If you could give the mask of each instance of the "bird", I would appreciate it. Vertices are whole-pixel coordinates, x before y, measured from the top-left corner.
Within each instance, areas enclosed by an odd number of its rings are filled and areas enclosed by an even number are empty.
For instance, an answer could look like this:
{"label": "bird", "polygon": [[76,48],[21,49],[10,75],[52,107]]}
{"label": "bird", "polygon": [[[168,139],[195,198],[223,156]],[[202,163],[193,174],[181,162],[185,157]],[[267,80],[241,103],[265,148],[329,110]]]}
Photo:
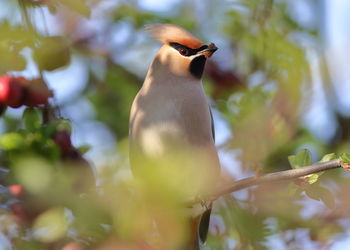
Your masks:
{"label": "bird", "polygon": [[[154,186],[174,192],[176,197],[180,196],[184,200],[200,197],[213,191],[219,182],[220,172],[220,164],[215,144],[215,136],[212,112],[202,86],[202,78],[206,61],[213,55],[217,49],[215,43],[205,44],[190,32],[174,24],[153,24],[146,26],[146,30],[157,40],[163,43],[150,65],[144,81],[131,106],[129,126],[129,155],[132,172],[135,178],[142,181],[146,185]],[[204,243],[207,236],[212,204],[203,206],[189,217],[189,236],[181,249],[195,250],[200,249],[200,245]]]}

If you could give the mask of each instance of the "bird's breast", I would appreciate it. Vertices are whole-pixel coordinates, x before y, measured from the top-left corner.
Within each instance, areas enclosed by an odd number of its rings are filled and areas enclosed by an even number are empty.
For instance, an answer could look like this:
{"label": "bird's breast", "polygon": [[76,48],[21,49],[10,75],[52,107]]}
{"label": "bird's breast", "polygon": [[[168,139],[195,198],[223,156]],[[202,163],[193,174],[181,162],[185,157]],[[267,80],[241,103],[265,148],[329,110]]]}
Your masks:
{"label": "bird's breast", "polygon": [[[185,190],[201,190],[213,186],[209,183],[214,183],[220,169],[218,158],[213,139],[211,129],[211,120],[209,108],[205,95],[201,86],[187,86],[184,88],[178,88],[179,86],[164,87],[159,85],[152,88],[146,89],[141,89],[134,101],[131,112],[130,129],[130,155],[132,168],[135,175],[147,179],[146,175],[153,173],[152,181],[156,175],[171,177],[175,180],[176,186],[183,186],[187,183],[189,179],[192,180],[191,187]],[[156,174],[159,170],[161,173]]]}
{"label": "bird's breast", "polygon": [[211,121],[208,103],[201,86],[187,86],[184,88],[176,88],[177,86],[173,86],[169,88],[165,88],[165,86],[157,86],[152,89],[148,89],[147,91],[141,90],[134,101],[131,118],[131,137],[145,153],[156,154],[164,153],[168,148],[172,148],[177,145],[183,147],[194,147],[209,143],[213,143],[213,139],[211,133]]}
{"label": "bird's breast", "polygon": [[170,149],[170,147],[176,147],[176,145],[180,145],[188,142],[180,138],[184,138],[184,134],[180,126],[176,122],[168,121],[162,121],[164,122],[155,123],[150,125],[143,129],[139,133],[139,145],[143,152],[145,154],[151,157],[159,157],[165,155]]}

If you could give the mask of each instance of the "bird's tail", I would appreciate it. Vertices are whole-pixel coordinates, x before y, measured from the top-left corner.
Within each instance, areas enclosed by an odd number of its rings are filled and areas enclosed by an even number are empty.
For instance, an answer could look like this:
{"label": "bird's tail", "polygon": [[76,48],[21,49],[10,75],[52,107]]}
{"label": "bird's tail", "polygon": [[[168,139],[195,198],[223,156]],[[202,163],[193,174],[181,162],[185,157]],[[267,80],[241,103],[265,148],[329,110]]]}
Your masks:
{"label": "bird's tail", "polygon": [[189,244],[187,249],[185,250],[200,250],[200,246],[205,243],[207,236],[209,227],[211,211],[211,207],[202,214],[192,219],[191,224],[191,236]]}

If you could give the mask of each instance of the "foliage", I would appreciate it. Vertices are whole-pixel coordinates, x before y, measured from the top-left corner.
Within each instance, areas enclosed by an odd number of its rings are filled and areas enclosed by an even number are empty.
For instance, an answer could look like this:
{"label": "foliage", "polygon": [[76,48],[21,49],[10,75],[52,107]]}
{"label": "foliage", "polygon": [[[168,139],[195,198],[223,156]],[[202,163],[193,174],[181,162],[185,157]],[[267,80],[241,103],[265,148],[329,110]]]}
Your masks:
{"label": "foliage", "polygon": [[[146,187],[131,178],[128,162],[127,142],[129,109],[155,51],[141,29],[148,23],[173,23],[187,28],[204,40],[213,39],[223,52],[207,65],[204,86],[213,103],[215,118],[229,128],[225,140],[218,145],[222,155],[228,152],[236,157],[227,172],[241,173],[237,177],[292,168],[308,166],[319,159],[323,163],[339,156],[343,163],[349,164],[349,118],[333,110],[338,123],[336,136],[328,140],[320,140],[303,122],[309,98],[313,90],[311,66],[307,41],[315,47],[322,46],[321,25],[303,25],[293,13],[293,1],[253,0],[231,1],[208,0],[204,1],[182,1],[168,12],[160,12],[143,9],[140,1],[116,1],[112,5],[109,1],[65,0],[7,0],[4,4],[21,18],[17,21],[9,16],[0,19],[0,113],[1,117],[0,154],[0,185],[1,198],[0,233],[17,249],[95,249],[152,249],[149,245],[158,245],[162,249],[178,249],[189,236],[182,195],[196,180],[190,180],[178,189],[175,181],[180,173],[154,169],[153,178],[163,176],[163,180]],[[270,249],[278,241],[287,249],[303,249],[305,242],[326,249],[334,243],[334,237],[347,234],[342,222],[349,214],[348,177],[340,171],[330,171],[306,176],[291,183],[269,183],[221,198],[215,203],[213,212],[218,220],[213,219],[207,244],[208,249]],[[58,98],[61,87],[56,84],[72,80],[84,82],[78,91],[72,85],[64,98]],[[321,76],[326,83],[329,78],[324,52],[314,49],[324,68]],[[84,75],[69,71],[78,61],[82,63]],[[321,3],[311,0],[307,7],[312,10],[323,8]],[[329,83],[327,97],[329,102],[335,99]],[[154,220],[156,220],[161,237],[154,232]],[[71,72],[63,81],[59,72]],[[313,15],[315,23],[322,23],[321,17]],[[298,236],[302,230],[307,232],[302,238]],[[200,10],[202,15],[193,15]]]}

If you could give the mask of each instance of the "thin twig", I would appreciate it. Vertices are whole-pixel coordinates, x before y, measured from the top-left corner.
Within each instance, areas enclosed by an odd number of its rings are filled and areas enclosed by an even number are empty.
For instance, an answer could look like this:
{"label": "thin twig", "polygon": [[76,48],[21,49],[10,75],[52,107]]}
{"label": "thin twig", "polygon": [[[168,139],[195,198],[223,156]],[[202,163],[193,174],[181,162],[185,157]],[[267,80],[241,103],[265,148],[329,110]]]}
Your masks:
{"label": "thin twig", "polygon": [[312,165],[296,169],[293,169],[266,174],[258,177],[251,177],[239,180],[231,183],[232,184],[227,185],[208,197],[209,198],[204,200],[209,201],[213,201],[224,195],[253,186],[269,182],[275,182],[294,179],[323,171],[338,168],[342,166],[342,160],[338,159],[333,160],[321,163],[316,163]]}
{"label": "thin twig", "polygon": [[34,34],[36,34],[35,31],[35,30],[29,16],[28,9],[27,11],[26,5],[23,0],[18,0],[18,2],[23,14],[24,20],[23,20],[26,26],[29,30],[30,31]]}

